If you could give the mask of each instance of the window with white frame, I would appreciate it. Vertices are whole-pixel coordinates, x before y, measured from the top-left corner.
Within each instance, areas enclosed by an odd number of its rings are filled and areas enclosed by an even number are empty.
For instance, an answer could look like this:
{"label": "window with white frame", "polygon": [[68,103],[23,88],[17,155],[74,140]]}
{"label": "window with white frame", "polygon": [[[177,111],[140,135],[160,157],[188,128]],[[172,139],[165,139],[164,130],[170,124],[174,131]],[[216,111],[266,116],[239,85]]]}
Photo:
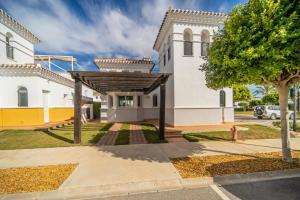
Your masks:
{"label": "window with white frame", "polygon": [[21,107],[28,107],[28,91],[26,87],[20,86],[18,89],[18,106]]}
{"label": "window with white frame", "polygon": [[154,94],[153,97],[152,101],[153,99],[153,107],[157,107],[158,105],[158,99],[156,94]]}
{"label": "window with white frame", "polygon": [[167,65],[166,64],[166,46],[164,43],[163,52],[163,66]]}
{"label": "window with white frame", "polygon": [[168,47],[167,52],[168,62],[171,58],[171,35],[168,36],[168,42],[167,40]]}
{"label": "window with white frame", "polygon": [[184,55],[188,56],[192,56],[193,54],[193,41],[192,30],[188,28],[184,30],[184,36],[183,34],[184,44]]}
{"label": "window with white frame", "polygon": [[210,43],[210,35],[208,30],[203,30],[201,33],[201,56],[208,56],[208,50]]}
{"label": "window with white frame", "polygon": [[224,90],[221,90],[220,93],[220,107],[226,107],[226,94]]}
{"label": "window with white frame", "polygon": [[11,33],[7,33],[6,36],[6,52],[7,58],[14,59],[14,51],[13,47],[11,43],[12,38],[12,34]]}
{"label": "window with white frame", "polygon": [[138,95],[137,100],[138,107],[141,107],[142,102],[141,101],[141,96],[139,96]]}
{"label": "window with white frame", "polygon": [[133,107],[133,96],[118,96],[118,106],[121,107]]}

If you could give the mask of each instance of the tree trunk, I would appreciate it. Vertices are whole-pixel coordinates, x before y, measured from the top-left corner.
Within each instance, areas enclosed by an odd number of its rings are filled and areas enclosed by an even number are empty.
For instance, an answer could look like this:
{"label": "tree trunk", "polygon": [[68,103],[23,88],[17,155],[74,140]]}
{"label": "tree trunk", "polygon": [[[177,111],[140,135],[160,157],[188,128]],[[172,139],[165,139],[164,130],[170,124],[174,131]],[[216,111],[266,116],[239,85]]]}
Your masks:
{"label": "tree trunk", "polygon": [[291,150],[290,145],[290,139],[289,124],[288,105],[288,97],[289,89],[286,85],[277,87],[279,94],[280,109],[281,121],[281,130],[282,148],[283,160],[287,162],[292,162]]}

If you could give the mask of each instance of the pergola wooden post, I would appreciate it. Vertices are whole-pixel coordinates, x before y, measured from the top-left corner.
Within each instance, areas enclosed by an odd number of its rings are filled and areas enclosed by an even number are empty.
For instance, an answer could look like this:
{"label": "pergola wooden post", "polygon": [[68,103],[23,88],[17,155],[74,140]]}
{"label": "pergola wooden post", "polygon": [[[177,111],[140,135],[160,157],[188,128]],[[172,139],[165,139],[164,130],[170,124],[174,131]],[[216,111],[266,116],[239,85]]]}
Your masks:
{"label": "pergola wooden post", "polygon": [[165,91],[166,87],[165,84],[166,84],[164,80],[163,79],[160,85],[160,104],[159,121],[159,138],[160,140],[164,140],[165,138]]}
{"label": "pergola wooden post", "polygon": [[80,144],[81,142],[81,110],[82,92],[82,83],[80,79],[79,78],[75,78],[75,89],[74,106],[74,143],[76,144]]}

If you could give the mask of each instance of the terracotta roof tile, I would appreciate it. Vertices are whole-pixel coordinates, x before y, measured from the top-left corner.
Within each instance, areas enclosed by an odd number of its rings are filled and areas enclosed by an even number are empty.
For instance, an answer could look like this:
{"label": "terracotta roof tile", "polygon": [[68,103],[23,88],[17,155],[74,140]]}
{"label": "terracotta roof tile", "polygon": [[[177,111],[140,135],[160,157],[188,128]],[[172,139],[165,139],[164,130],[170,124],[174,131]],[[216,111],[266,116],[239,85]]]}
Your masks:
{"label": "terracotta roof tile", "polygon": [[95,61],[95,63],[104,63],[121,64],[154,64],[150,58],[136,59],[120,58],[96,58]]}
{"label": "terracotta roof tile", "polygon": [[0,23],[1,23],[7,26],[13,30],[18,33],[25,38],[33,43],[39,43],[40,41],[41,40],[26,28],[22,25],[15,19],[9,15],[1,9],[0,10]]}

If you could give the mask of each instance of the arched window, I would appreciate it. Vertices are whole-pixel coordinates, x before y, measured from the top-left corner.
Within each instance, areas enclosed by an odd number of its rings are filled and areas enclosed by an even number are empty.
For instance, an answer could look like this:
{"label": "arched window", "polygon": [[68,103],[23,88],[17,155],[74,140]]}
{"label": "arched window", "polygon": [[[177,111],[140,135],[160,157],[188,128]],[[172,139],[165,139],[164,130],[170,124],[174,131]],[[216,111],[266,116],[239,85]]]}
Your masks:
{"label": "arched window", "polygon": [[153,107],[157,107],[158,105],[158,99],[156,94],[154,94],[153,97]]}
{"label": "arched window", "polygon": [[220,93],[220,107],[226,107],[226,94],[224,90],[221,90]]}
{"label": "arched window", "polygon": [[208,50],[210,42],[210,35],[208,30],[203,30],[201,33],[201,56],[208,56]]}
{"label": "arched window", "polygon": [[6,36],[6,53],[8,58],[13,59],[14,59],[14,56],[13,47],[11,43],[12,38],[12,34],[11,33],[7,33]]}
{"label": "arched window", "polygon": [[168,38],[167,45],[168,43],[168,47],[167,54],[168,52],[167,56],[169,61],[171,57],[171,35],[169,35]]}
{"label": "arched window", "polygon": [[18,106],[21,107],[27,107],[28,105],[28,92],[26,87],[21,86],[21,87],[18,88]]}
{"label": "arched window", "polygon": [[184,36],[183,34],[184,40],[184,55],[193,55],[193,44],[192,40],[193,42],[192,30],[190,29],[185,29],[184,32]]}
{"label": "arched window", "polygon": [[166,46],[164,43],[163,52],[163,66],[167,65],[166,64]]}

